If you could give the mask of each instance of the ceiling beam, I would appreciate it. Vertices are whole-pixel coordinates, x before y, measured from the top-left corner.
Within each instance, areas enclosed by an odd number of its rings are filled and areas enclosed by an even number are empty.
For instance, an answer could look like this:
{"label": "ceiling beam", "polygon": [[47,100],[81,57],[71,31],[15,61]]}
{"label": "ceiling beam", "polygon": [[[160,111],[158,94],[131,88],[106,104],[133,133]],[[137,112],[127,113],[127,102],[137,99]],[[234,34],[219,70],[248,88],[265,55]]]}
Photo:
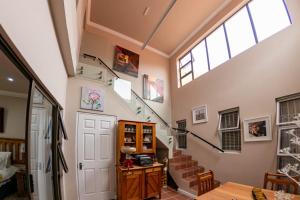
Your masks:
{"label": "ceiling beam", "polygon": [[155,27],[151,33],[148,38],[145,42],[142,47],[142,50],[145,49],[145,48],[153,37],[158,30],[160,26],[168,14],[175,4],[177,0],[172,0],[172,1],[168,6],[166,10],[163,14]]}

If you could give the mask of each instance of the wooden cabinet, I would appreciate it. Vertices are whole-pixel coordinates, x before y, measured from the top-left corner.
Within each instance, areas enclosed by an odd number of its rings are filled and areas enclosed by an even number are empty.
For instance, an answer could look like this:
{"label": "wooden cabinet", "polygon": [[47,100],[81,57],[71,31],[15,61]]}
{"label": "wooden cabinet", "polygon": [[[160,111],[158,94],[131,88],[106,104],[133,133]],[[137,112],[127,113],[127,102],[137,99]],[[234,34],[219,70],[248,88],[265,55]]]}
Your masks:
{"label": "wooden cabinet", "polygon": [[141,137],[140,135],[141,145],[141,153],[156,153],[156,133],[155,124],[153,123],[140,123],[140,131]]}
{"label": "wooden cabinet", "polygon": [[143,185],[144,181],[143,170],[131,170],[129,171],[120,171],[119,174],[119,183],[121,183],[119,189],[118,194],[119,198],[117,199],[122,200],[139,200],[143,199],[143,187],[140,187]]}
{"label": "wooden cabinet", "polygon": [[129,121],[121,120],[119,121],[118,130],[118,134],[117,155],[117,163],[121,162],[120,161],[120,155],[121,147],[124,146],[128,147],[127,146],[136,148],[135,154],[147,153],[154,154],[156,153],[156,132],[155,123],[143,122]]}
{"label": "wooden cabinet", "polygon": [[141,122],[120,120],[118,126],[117,155],[117,182],[118,200],[142,200],[146,198],[155,197],[161,197],[161,182],[162,164],[154,164],[151,166],[138,166],[134,165],[133,168],[127,168],[122,165],[125,160],[125,154],[121,152],[122,147],[134,147],[135,151],[129,154],[146,154],[153,158],[156,152],[156,134],[155,123]]}
{"label": "wooden cabinet", "polygon": [[154,168],[150,168],[145,170],[145,192],[144,190],[145,198],[147,198],[159,196],[160,199],[161,197],[161,169],[160,167],[156,168],[158,167]]}
{"label": "wooden cabinet", "polygon": [[118,192],[118,200],[141,200],[153,197],[157,197],[161,198],[161,182],[162,164],[154,164],[153,166],[145,167],[135,166],[129,169],[120,166],[117,168]]}

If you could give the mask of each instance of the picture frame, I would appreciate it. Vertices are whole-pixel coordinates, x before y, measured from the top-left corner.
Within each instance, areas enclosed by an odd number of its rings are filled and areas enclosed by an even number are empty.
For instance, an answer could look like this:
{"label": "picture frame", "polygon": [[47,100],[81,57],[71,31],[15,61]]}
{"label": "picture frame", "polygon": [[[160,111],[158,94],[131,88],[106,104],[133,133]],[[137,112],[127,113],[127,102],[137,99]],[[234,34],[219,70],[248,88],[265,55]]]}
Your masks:
{"label": "picture frame", "polygon": [[102,91],[100,90],[87,87],[82,87],[81,92],[81,100],[80,107],[81,109],[97,111],[103,112],[104,110],[104,96]]}
{"label": "picture frame", "polygon": [[208,122],[207,105],[203,105],[195,107],[192,110],[192,118],[193,124],[196,124]]}
{"label": "picture frame", "polygon": [[123,73],[137,78],[138,77],[139,63],[139,55],[136,53],[124,48],[119,46],[115,46],[115,52],[114,59],[113,70],[115,70]]}
{"label": "picture frame", "polygon": [[270,141],[272,140],[271,121],[271,116],[269,115],[265,116],[253,118],[243,120],[244,136],[244,141],[246,142],[265,141]]}
{"label": "picture frame", "polygon": [[149,100],[161,103],[165,102],[164,101],[164,81],[155,77],[144,74],[143,79],[143,98]]}

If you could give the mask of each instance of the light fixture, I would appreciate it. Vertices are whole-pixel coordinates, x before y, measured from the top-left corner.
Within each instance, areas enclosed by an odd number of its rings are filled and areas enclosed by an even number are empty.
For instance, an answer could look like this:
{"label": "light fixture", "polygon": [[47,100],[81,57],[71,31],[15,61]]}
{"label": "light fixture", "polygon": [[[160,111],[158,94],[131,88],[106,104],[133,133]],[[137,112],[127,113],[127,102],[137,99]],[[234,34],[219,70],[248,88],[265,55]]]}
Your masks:
{"label": "light fixture", "polygon": [[15,81],[14,80],[13,78],[9,77],[7,77],[7,80],[11,82]]}

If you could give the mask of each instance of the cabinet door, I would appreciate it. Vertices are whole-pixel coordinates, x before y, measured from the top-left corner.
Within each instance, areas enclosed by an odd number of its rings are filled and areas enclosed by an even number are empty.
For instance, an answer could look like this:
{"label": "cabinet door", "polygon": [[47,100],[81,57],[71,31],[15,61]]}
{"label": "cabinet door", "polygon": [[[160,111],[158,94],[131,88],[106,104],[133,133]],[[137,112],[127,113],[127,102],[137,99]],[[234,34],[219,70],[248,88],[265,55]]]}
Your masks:
{"label": "cabinet door", "polygon": [[122,179],[122,190],[121,192],[122,200],[139,200],[143,199],[143,171],[139,170],[140,171],[135,171],[123,172]]}
{"label": "cabinet door", "polygon": [[156,131],[155,124],[149,123],[141,123],[141,149],[142,153],[155,153],[156,151]]}
{"label": "cabinet door", "polygon": [[139,141],[140,143],[139,135],[140,137],[139,131],[140,133],[140,127],[138,123],[132,122],[121,122],[119,126],[119,133],[120,135],[119,140],[120,148],[123,146],[128,146],[137,148],[135,153],[140,153],[140,146]]}
{"label": "cabinet door", "polygon": [[160,168],[156,170],[158,171],[149,172],[145,174],[145,198],[156,197],[158,195],[160,195],[161,189],[161,170]]}

